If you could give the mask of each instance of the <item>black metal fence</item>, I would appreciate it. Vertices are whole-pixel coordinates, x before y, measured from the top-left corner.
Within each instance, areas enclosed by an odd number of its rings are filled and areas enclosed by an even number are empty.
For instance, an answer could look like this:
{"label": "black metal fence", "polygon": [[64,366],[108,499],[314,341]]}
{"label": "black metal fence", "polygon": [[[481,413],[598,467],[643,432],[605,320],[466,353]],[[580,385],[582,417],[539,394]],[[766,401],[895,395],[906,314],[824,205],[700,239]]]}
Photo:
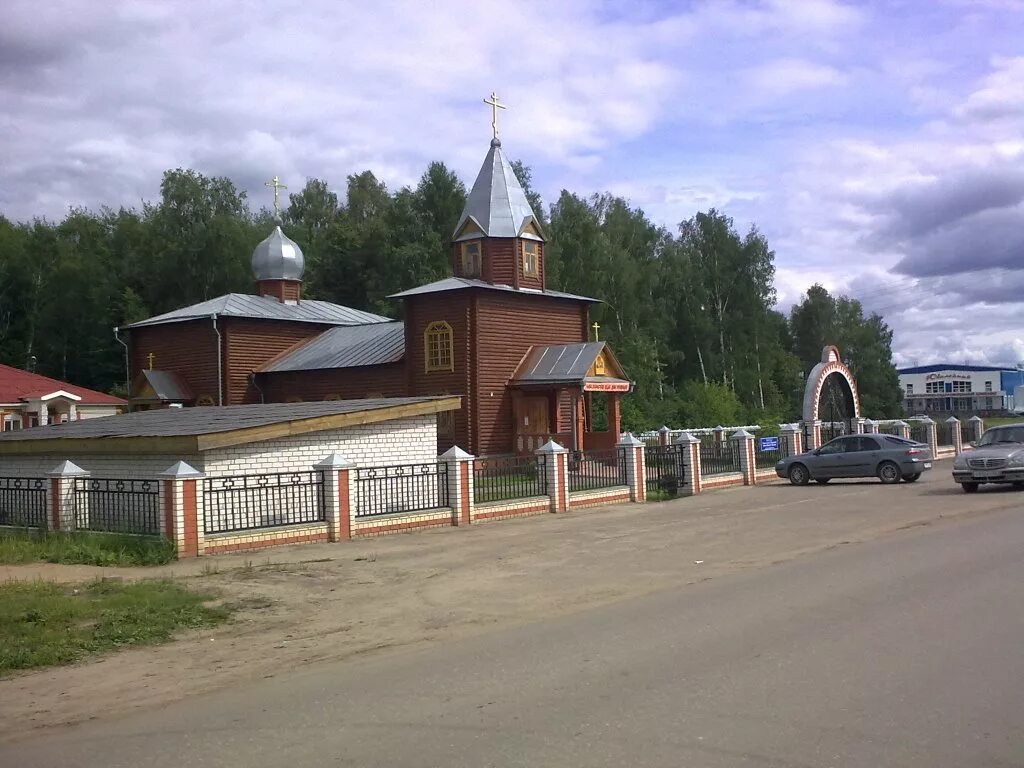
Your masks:
{"label": "black metal fence", "polygon": [[145,535],[160,535],[159,505],[159,481],[153,480],[89,478],[74,478],[73,497],[76,530],[123,533]]}
{"label": "black metal fence", "polygon": [[204,533],[214,534],[326,521],[323,473],[318,471],[299,472],[205,478],[203,484]]}
{"label": "black metal fence", "polygon": [[612,450],[571,452],[569,456],[569,476],[568,480],[570,492],[592,490],[627,485],[626,448],[616,448]]}
{"label": "black metal fence", "polygon": [[546,495],[547,491],[545,455],[535,457],[531,456],[506,456],[478,457],[474,462],[474,483],[473,488],[475,503],[484,503]]}
{"label": "black metal fence", "polygon": [[44,478],[28,478],[0,477],[0,525],[26,527],[42,527],[46,526],[47,506],[47,495],[48,481]]}
{"label": "black metal fence", "polygon": [[937,446],[950,447],[955,446],[955,430],[960,429],[956,423],[950,423],[943,421],[937,425]]}
{"label": "black metal fence", "polygon": [[821,440],[822,444],[826,443],[836,438],[847,434],[847,429],[845,423],[827,422],[821,425]]}
{"label": "black metal fence", "polygon": [[961,442],[963,446],[969,446],[973,439],[971,428],[971,424],[967,421],[961,419],[959,426],[961,437]]}
{"label": "black metal fence", "polygon": [[742,472],[737,442],[732,440],[719,441],[713,438],[701,441],[700,448],[701,476],[710,476],[737,473]]}
{"label": "black metal fence", "polygon": [[778,462],[789,455],[786,440],[781,436],[760,436],[754,439],[755,467],[759,469],[773,469]]}
{"label": "black metal fence", "polygon": [[[910,439],[925,444],[929,444],[929,428],[927,424],[919,422],[910,422]],[[943,425],[938,425],[939,442],[941,443]]]}
{"label": "black metal fence", "polygon": [[646,487],[648,492],[661,492],[671,496],[677,495],[680,488],[684,486],[686,481],[685,472],[684,450],[688,450],[690,446],[676,445],[653,445],[646,448],[645,456]]}
{"label": "black metal fence", "polygon": [[447,464],[443,463],[430,462],[426,463],[363,468],[357,469],[355,481],[356,489],[356,517],[360,518],[404,512],[411,512],[449,507]]}

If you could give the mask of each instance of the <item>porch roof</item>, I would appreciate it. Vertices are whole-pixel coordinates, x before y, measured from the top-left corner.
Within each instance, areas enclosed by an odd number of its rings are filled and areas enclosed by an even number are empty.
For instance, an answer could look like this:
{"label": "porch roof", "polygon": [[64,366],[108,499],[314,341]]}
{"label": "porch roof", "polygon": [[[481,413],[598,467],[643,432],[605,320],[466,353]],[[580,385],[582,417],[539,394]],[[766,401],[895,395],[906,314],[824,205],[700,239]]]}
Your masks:
{"label": "porch roof", "polygon": [[604,341],[557,345],[540,345],[532,347],[523,360],[512,379],[513,386],[575,386],[598,389],[605,388],[618,390],[624,386],[628,389],[630,384],[626,379],[610,376],[594,376],[589,374],[599,356],[604,352],[612,370],[621,374],[621,370]]}

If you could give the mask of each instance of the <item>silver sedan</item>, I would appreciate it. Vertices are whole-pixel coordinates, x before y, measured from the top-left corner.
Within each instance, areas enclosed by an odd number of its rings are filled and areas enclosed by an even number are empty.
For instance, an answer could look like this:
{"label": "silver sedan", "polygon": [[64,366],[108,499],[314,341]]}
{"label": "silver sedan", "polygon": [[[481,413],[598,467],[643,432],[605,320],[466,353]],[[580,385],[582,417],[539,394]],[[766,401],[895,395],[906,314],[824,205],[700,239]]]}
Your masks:
{"label": "silver sedan", "polygon": [[782,459],[775,467],[778,477],[787,478],[795,485],[805,485],[811,480],[824,484],[835,478],[853,478],[876,477],[886,484],[917,481],[923,472],[932,469],[932,455],[928,445],[891,435],[843,435],[815,450]]}
{"label": "silver sedan", "polygon": [[1011,483],[1019,487],[1024,487],[1024,423],[995,427],[987,430],[972,450],[966,451],[958,456],[954,461],[952,473],[954,481],[960,484],[965,492],[975,492],[981,484],[989,483],[1006,484]]}

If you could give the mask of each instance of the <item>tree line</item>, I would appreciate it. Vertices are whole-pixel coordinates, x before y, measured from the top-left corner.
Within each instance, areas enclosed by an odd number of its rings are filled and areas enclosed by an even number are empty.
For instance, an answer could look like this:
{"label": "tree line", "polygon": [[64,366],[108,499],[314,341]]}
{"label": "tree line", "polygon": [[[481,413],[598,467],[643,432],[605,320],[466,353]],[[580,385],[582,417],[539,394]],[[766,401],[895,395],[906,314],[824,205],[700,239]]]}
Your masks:
{"label": "tree line", "polygon": [[[857,300],[834,296],[815,284],[788,316],[776,308],[774,252],[756,227],[740,234],[729,217],[714,209],[696,214],[670,231],[622,198],[605,193],[583,196],[565,191],[547,207],[532,186],[529,168],[517,161],[513,167],[545,229],[547,286],[604,300],[591,313],[637,388],[623,403],[624,429],[647,429],[663,424],[697,426],[791,420],[798,417],[805,376],[819,359],[824,344],[837,343],[858,378],[865,414],[879,419],[900,413],[900,392],[891,354],[892,333],[880,316],[866,315]],[[179,169],[164,173],[159,200],[132,209],[70,210],[62,221],[13,222],[0,215],[0,361],[101,390],[124,393],[123,353],[112,328],[229,292],[252,292],[249,255],[275,223],[267,209],[255,210],[231,180]],[[311,179],[288,199],[282,227],[302,248],[306,258],[304,295],[391,316],[400,310],[386,295],[448,275],[450,236],[466,200],[466,185],[441,162],[433,162],[415,186],[390,191],[370,170],[349,176],[343,200],[324,180]]]}

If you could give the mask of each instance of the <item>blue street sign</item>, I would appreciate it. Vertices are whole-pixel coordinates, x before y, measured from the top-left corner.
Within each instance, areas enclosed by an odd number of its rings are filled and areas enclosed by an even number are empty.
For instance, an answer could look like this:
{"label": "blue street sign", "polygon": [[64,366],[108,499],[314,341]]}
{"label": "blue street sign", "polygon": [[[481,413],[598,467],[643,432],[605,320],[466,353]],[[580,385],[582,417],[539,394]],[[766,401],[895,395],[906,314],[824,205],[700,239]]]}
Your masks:
{"label": "blue street sign", "polygon": [[765,452],[770,451],[774,451],[779,449],[779,437],[763,437],[758,439],[759,447],[759,451]]}

